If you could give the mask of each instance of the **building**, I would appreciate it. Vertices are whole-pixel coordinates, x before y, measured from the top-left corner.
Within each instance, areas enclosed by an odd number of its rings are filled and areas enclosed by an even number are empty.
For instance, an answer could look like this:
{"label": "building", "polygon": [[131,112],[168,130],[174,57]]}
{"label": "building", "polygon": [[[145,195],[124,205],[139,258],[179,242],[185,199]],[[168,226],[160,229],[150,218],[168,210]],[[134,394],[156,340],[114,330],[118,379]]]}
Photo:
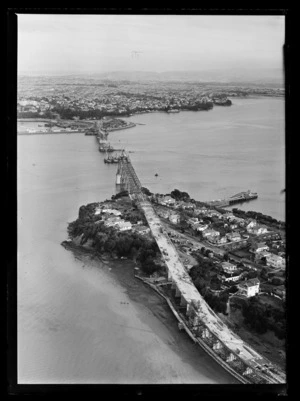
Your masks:
{"label": "building", "polygon": [[226,273],[218,274],[217,276],[222,283],[225,282],[236,282],[240,280],[242,276],[241,275],[240,271],[236,271],[235,273]]}
{"label": "building", "polygon": [[206,238],[210,239],[219,237],[220,236],[220,232],[217,231],[213,229],[208,229],[208,228],[202,231],[202,233],[203,237]]}
{"label": "building", "polygon": [[252,220],[247,224],[246,228],[247,232],[252,232],[253,229],[257,224],[256,220]]}
{"label": "building", "polygon": [[208,224],[195,224],[194,227],[196,230],[202,232],[208,228]]}
{"label": "building", "polygon": [[166,195],[168,196],[164,196],[161,201],[160,203],[164,205],[174,205],[175,203],[175,199],[174,199],[170,196]]}
{"label": "building", "polygon": [[273,267],[274,268],[285,268],[286,264],[286,263],[285,259],[281,256],[270,253],[270,254],[266,256],[266,260],[267,266]]}
{"label": "building", "polygon": [[237,270],[237,269],[236,265],[233,264],[229,262],[222,262],[221,265],[223,271],[227,273],[232,273]]}
{"label": "building", "polygon": [[258,261],[262,259],[262,258],[266,258],[267,260],[267,258],[271,253],[265,250],[262,250],[262,251],[255,253],[255,261]]}
{"label": "building", "polygon": [[261,252],[264,251],[268,251],[269,249],[269,247],[263,242],[257,242],[259,243],[255,243],[250,247],[250,251],[256,254]]}
{"label": "building", "polygon": [[120,217],[116,216],[112,216],[114,217],[108,217],[105,221],[105,226],[110,227],[117,225],[121,220]]}
{"label": "building", "polygon": [[223,244],[227,243],[227,239],[226,236],[224,236],[218,239],[218,244]]}
{"label": "building", "polygon": [[286,290],[284,285],[279,285],[281,286],[278,286],[273,289],[273,293],[281,298],[283,299],[281,300],[285,300],[286,296]]}
{"label": "building", "polygon": [[198,223],[198,218],[194,217],[190,218],[187,220],[187,223],[191,226],[192,226]]}
{"label": "building", "polygon": [[173,213],[169,215],[169,221],[174,224],[178,224],[180,221],[180,215],[175,213]]}
{"label": "building", "polygon": [[241,294],[246,296],[248,298],[254,296],[259,293],[260,283],[260,281],[256,278],[252,278],[254,279],[250,279],[238,284],[237,286]]}
{"label": "building", "polygon": [[236,232],[231,232],[233,233],[227,233],[226,236],[228,240],[228,241],[232,242],[236,242],[241,240],[241,236],[240,234]]}
{"label": "building", "polygon": [[253,227],[252,232],[253,234],[257,235],[261,235],[267,233],[268,231],[267,227],[261,226],[255,226],[257,227]]}
{"label": "building", "polygon": [[102,209],[102,213],[109,214],[111,214],[115,216],[120,216],[122,214],[119,210],[113,209],[109,209],[109,208],[107,209]]}
{"label": "building", "polygon": [[135,225],[133,228],[134,231],[142,235],[145,235],[149,233],[150,232],[150,228],[146,226],[140,225]]}
{"label": "building", "polygon": [[117,225],[120,231],[127,231],[132,229],[132,225],[131,222],[126,221],[122,220],[118,222],[117,221]]}

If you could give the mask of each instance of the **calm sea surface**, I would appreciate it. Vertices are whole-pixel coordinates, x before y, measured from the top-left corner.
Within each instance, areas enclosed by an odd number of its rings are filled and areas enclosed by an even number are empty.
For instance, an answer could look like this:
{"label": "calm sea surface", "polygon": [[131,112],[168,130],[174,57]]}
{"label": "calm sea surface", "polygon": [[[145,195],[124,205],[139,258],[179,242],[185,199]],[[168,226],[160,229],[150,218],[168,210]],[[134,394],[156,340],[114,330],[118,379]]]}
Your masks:
{"label": "calm sea surface", "polygon": [[[81,205],[110,198],[114,190],[116,167],[103,164],[103,155],[98,152],[95,138],[83,135],[61,135],[18,136],[18,383],[228,383],[228,375],[206,358],[197,366],[179,355],[168,343],[163,325],[157,318],[155,331],[150,328],[140,306],[130,303],[127,309],[120,308],[120,302],[129,301],[126,291],[104,271],[84,264],[59,245],[67,236],[67,223],[77,218],[78,210]],[[285,187],[284,174],[284,104],[281,99],[258,99],[236,100],[231,108],[220,107],[208,112],[187,112],[171,115],[160,113],[132,116],[130,120],[144,125],[110,134],[111,143],[125,145],[133,151],[131,158],[142,183],[152,191],[165,193],[175,188],[188,191],[195,199],[204,200],[215,199],[249,189],[259,192],[259,199],[247,204],[248,209],[261,211],[279,219],[284,219],[284,198],[278,193]]]}

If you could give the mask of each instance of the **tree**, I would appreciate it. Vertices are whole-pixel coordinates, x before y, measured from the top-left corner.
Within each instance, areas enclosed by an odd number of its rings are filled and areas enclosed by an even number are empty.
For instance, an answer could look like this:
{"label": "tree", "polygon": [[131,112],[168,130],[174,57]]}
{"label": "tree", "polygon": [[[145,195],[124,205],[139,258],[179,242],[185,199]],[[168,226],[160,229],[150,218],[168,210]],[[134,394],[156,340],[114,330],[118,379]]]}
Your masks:
{"label": "tree", "polygon": [[224,261],[228,261],[229,260],[229,256],[228,253],[224,253],[223,257]]}

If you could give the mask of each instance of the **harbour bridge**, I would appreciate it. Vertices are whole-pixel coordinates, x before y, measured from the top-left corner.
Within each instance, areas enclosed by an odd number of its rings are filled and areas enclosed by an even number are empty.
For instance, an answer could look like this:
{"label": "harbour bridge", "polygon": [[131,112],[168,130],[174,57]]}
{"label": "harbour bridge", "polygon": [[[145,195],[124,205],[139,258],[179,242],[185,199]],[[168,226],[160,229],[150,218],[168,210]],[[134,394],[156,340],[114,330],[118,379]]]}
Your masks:
{"label": "harbour bridge", "polygon": [[185,322],[184,327],[187,333],[221,365],[242,383],[286,383],[285,373],[280,368],[258,353],[233,332],[209,306],[204,300],[194,285],[180,258],[176,249],[161,221],[147,197],[142,191],[142,186],[128,155],[123,151],[119,161],[116,176],[116,193],[127,190],[130,197],[143,212],[148,223],[152,234],[159,248],[165,263],[167,272],[167,280],[166,285],[170,285],[172,293],[179,304],[179,313],[173,310],[179,319]]}

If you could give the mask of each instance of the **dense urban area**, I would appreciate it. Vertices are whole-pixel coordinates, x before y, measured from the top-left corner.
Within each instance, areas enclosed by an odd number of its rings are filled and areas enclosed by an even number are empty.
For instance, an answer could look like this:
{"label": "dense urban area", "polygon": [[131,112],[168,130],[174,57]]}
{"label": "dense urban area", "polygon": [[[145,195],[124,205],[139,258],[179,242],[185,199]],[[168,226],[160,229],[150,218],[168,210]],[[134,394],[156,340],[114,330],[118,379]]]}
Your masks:
{"label": "dense urban area", "polygon": [[[222,317],[223,321],[255,349],[275,363],[284,368],[285,362],[285,243],[285,224],[267,216],[254,212],[245,212],[236,208],[230,212],[190,198],[188,194],[176,189],[167,195],[153,194],[147,189],[143,188],[144,193],[152,203],[170,239],[175,246],[182,261],[194,284],[211,308]],[[150,276],[155,282],[162,280],[166,272],[163,256],[152,236],[145,217],[124,191],[117,195],[113,195],[111,200],[82,206],[77,220],[69,224],[69,234],[73,244],[92,249],[102,257],[132,259],[137,265],[142,275]]]}
{"label": "dense urban area", "polygon": [[273,87],[239,86],[227,84],[184,82],[154,82],[116,81],[70,77],[58,77],[54,78],[48,77],[41,78],[25,77],[19,76],[19,83],[17,109],[19,118],[42,118],[53,119],[58,118],[66,120],[84,120],[99,119],[106,116],[129,116],[134,114],[160,111],[165,112],[178,112],[182,110],[190,110],[194,111],[209,110],[215,106],[230,106],[232,102],[228,97],[264,96],[283,96],[284,92],[282,88]]}

